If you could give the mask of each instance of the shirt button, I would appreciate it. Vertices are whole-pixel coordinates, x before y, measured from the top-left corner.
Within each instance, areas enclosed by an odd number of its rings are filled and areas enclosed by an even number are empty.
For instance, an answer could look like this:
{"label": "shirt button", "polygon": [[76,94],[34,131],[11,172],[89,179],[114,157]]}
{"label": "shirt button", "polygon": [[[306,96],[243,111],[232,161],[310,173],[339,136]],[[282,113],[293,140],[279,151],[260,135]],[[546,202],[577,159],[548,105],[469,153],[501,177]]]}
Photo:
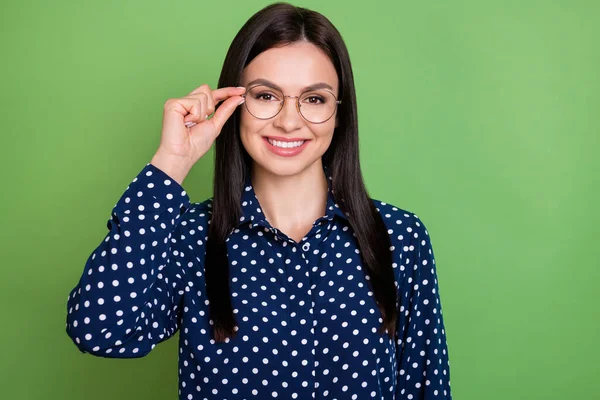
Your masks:
{"label": "shirt button", "polygon": [[303,244],[302,248],[304,251],[308,251],[310,248],[310,244],[307,242]]}

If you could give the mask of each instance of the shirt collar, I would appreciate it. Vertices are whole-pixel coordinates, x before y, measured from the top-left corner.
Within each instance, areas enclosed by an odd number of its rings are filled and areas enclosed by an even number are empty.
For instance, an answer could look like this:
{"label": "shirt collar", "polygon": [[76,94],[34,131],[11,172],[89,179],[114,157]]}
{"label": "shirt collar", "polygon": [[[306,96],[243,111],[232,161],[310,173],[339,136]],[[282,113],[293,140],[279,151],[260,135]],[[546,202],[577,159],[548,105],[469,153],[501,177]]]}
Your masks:
{"label": "shirt collar", "polygon": [[[254,225],[260,225],[270,227],[261,209],[250,178],[250,173],[246,178],[242,195],[241,204],[242,214],[238,222],[238,227],[246,223],[250,223]],[[328,168],[324,166],[323,168],[327,178],[328,187],[326,207],[326,212],[324,216],[320,218],[331,221],[336,216],[346,220],[348,219],[336,203],[332,186],[332,178]]]}

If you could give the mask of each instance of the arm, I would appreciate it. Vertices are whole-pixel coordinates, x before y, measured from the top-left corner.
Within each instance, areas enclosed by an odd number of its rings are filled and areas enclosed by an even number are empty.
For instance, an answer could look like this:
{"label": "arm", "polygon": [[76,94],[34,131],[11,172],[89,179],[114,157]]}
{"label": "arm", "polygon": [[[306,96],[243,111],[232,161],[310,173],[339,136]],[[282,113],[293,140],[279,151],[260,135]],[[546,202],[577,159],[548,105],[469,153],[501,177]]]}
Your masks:
{"label": "arm", "polygon": [[429,235],[424,225],[416,215],[412,214],[410,227],[406,231],[408,245],[403,248],[401,275],[402,281],[399,294],[400,308],[398,332],[399,353],[397,379],[398,398],[416,400],[451,399],[449,361],[445,330],[438,288],[438,282],[434,255]]}
{"label": "arm", "polygon": [[189,197],[180,185],[164,172],[152,164],[147,164],[129,186],[113,209],[107,224],[108,233],[88,258],[78,285],[72,290],[68,298],[66,332],[81,351],[100,356],[125,358],[140,357],[148,353],[158,343],[167,339],[177,331],[180,306],[184,290],[184,252],[177,250],[178,237],[173,234],[181,217],[190,207]]}

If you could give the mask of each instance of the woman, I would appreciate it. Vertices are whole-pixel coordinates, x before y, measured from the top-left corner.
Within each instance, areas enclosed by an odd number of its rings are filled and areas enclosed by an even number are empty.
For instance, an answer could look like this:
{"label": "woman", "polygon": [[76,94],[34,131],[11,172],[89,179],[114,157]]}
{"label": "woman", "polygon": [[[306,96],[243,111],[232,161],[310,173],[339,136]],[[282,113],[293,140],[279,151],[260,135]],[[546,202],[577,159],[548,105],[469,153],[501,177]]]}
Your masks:
{"label": "woman", "polygon": [[[349,54],[339,33],[322,14],[280,2],[267,7],[251,17],[231,43],[216,90],[203,85],[186,96],[165,102],[161,142],[154,156],[131,183],[112,211],[105,240],[89,256],[80,281],[68,298],[67,332],[81,351],[104,357],[140,357],[180,330],[179,399],[272,398],[298,399],[321,398],[344,399],[450,399],[449,364],[433,254],[426,228],[415,214],[368,197],[359,166],[356,100]],[[214,198],[192,204],[181,185],[193,165],[208,151],[216,139]]]}

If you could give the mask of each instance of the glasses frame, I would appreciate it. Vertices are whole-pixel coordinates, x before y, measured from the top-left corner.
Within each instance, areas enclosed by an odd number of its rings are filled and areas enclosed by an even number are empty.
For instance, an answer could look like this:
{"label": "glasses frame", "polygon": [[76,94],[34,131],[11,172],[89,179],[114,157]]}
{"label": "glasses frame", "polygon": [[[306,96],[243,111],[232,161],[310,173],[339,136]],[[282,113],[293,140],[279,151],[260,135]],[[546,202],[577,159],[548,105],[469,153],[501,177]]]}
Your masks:
{"label": "glasses frame", "polygon": [[253,89],[260,86],[264,86],[271,89],[282,93],[283,99],[280,103],[280,107],[276,114],[271,117],[267,118],[260,118],[251,113],[249,109],[246,101],[244,103],[246,110],[255,118],[262,120],[268,120],[276,117],[280,113],[284,106],[286,97],[291,98],[296,98],[296,108],[299,115],[305,120],[310,123],[315,124],[320,124],[324,123],[328,121],[336,114],[337,108],[342,102],[342,100],[338,100],[334,93],[327,89],[321,89],[328,92],[332,95],[335,100],[336,105],[332,114],[332,115],[325,120],[321,122],[313,122],[309,120],[304,116],[300,110],[301,106],[298,100],[307,92],[312,91],[310,90],[305,91],[298,96],[294,96],[286,95],[280,90],[264,84],[256,84],[247,89],[245,93],[241,96],[246,100],[247,94]]}

